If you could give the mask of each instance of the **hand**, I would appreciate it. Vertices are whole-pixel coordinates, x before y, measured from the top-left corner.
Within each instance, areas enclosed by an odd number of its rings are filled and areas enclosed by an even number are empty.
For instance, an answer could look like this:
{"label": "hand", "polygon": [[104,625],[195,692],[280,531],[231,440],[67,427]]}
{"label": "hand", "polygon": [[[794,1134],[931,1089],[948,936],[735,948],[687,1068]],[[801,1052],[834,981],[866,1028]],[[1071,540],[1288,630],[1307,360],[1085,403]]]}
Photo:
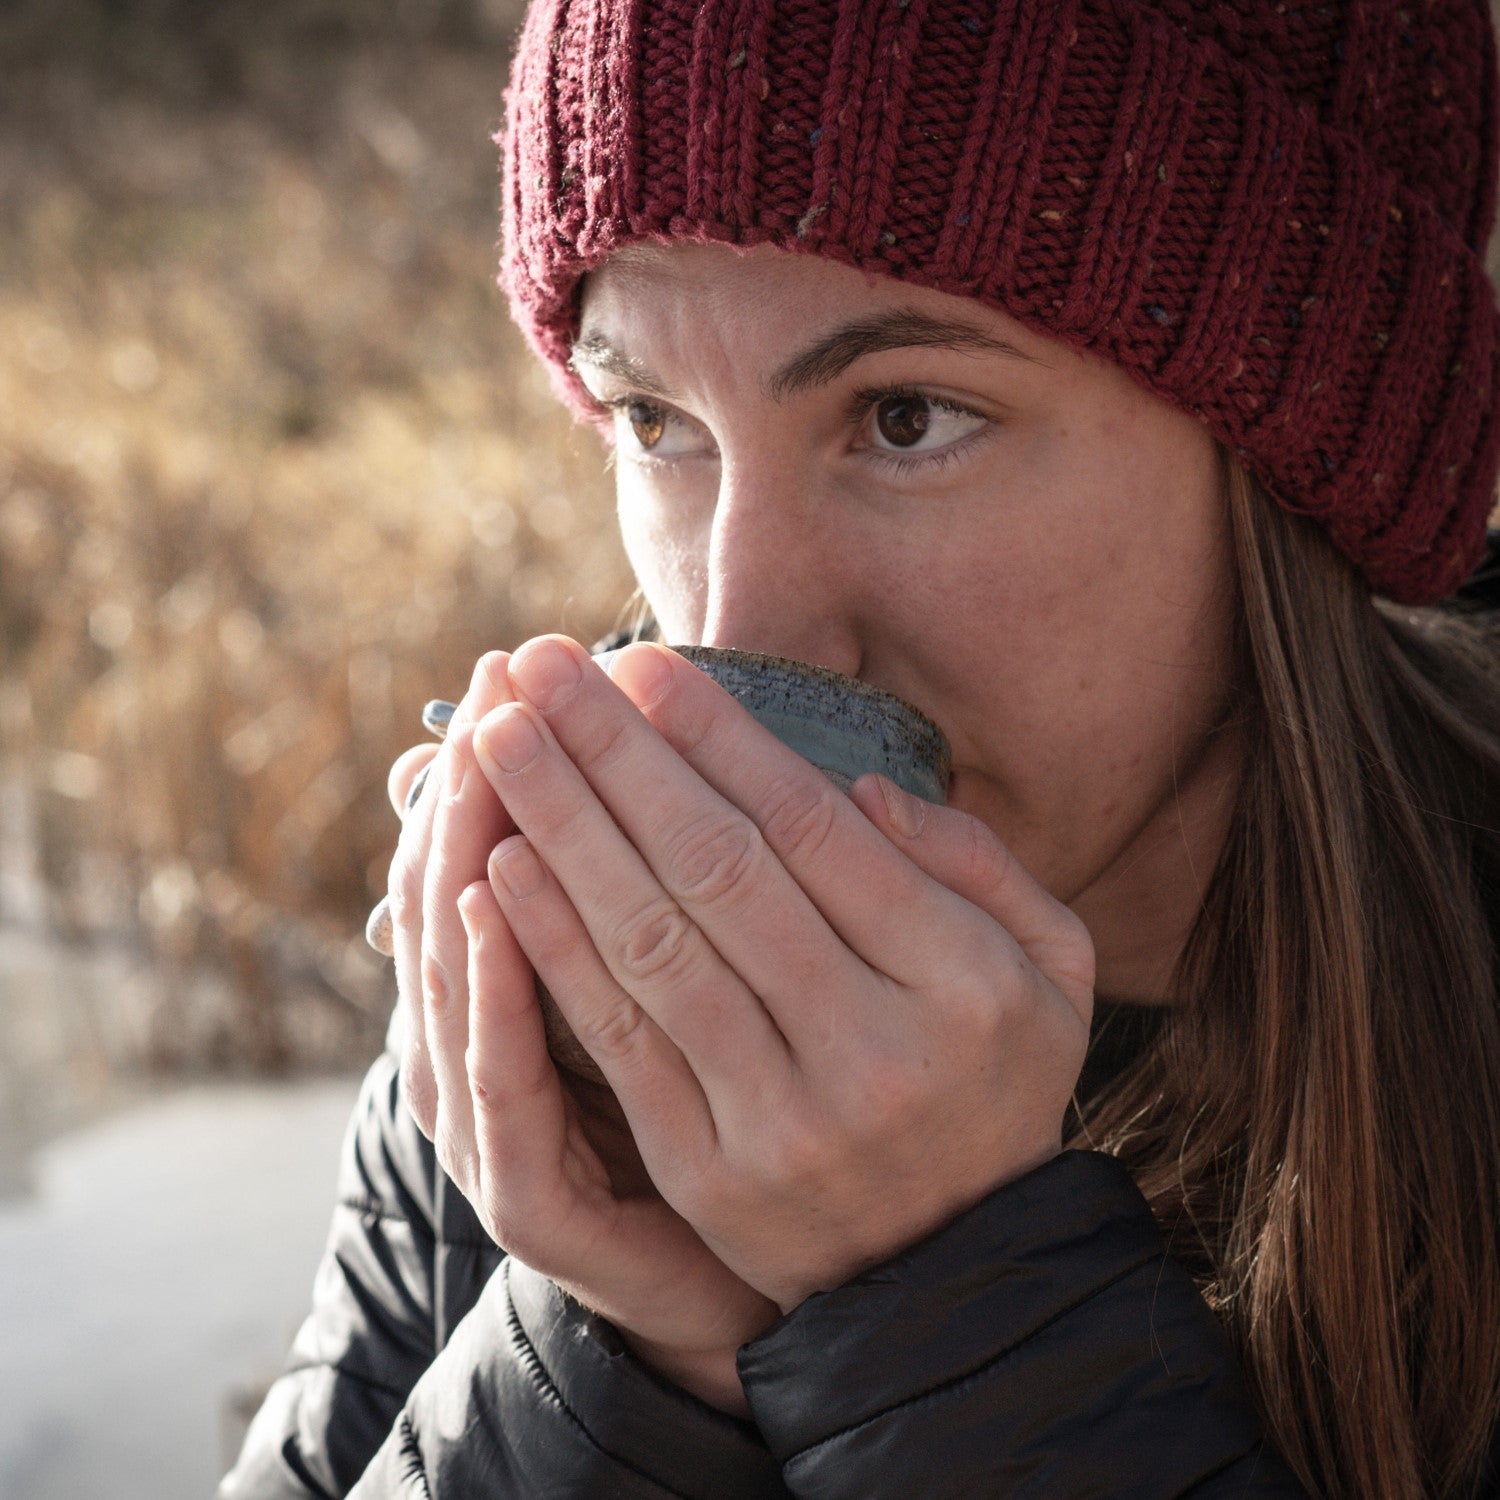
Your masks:
{"label": "hand", "polygon": [[[482,777],[472,773],[469,739],[475,719],[510,697],[504,652],[493,652],[480,659],[441,746],[425,745],[405,752],[392,767],[387,788],[403,825],[387,886],[399,1004],[405,1009],[401,1079],[404,1099],[421,1129],[436,1146],[440,1164],[458,1181],[472,1170],[473,1130],[466,1078],[450,1064],[455,1052],[460,1061],[468,1039],[467,937],[456,906],[464,887],[483,877],[488,853],[515,826]],[[425,778],[414,801],[409,794],[419,774]]]}
{"label": "hand", "polygon": [[[963,814],[918,803],[878,777],[861,778],[850,799],[763,729],[714,683],[665,649],[639,645],[616,658],[610,679],[573,643],[547,637],[521,648],[507,666],[514,701],[487,714],[474,732],[477,759],[521,832],[502,840],[491,862],[491,886],[519,947],[502,961],[530,960],[618,1095],[646,1167],[664,1197],[729,1269],[784,1310],[916,1242],[993,1189],[1060,1151],[1062,1118],[1082,1064],[1092,1004],[1093,948],[1082,923],[1036,884],[983,825]],[[489,1091],[489,1067],[474,1060],[475,1087]]]}
{"label": "hand", "polygon": [[[483,658],[442,745],[408,750],[392,768],[388,790],[404,825],[390,880],[393,943],[402,1003],[408,1011],[401,1071],[404,1097],[420,1128],[435,1144],[439,1163],[472,1204],[496,1241],[615,1324],[641,1357],[701,1398],[739,1414],[746,1410],[734,1363],[735,1350],[776,1318],[777,1309],[730,1273],[661,1198],[644,1169],[616,1098],[607,1088],[558,1074],[547,1053],[531,967],[518,949],[485,881],[490,850],[514,825],[472,759],[473,719],[510,696],[503,652]],[[426,782],[413,803],[410,788],[425,768]]]}

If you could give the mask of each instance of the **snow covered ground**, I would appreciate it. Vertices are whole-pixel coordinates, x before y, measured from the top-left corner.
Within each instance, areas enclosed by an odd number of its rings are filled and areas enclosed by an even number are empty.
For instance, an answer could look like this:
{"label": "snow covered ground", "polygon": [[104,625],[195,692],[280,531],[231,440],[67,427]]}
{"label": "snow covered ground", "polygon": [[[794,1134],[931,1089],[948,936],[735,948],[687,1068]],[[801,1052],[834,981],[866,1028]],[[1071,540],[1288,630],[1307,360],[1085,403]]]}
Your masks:
{"label": "snow covered ground", "polygon": [[353,1078],[280,1085],[221,1085],[184,1089],[113,1115],[44,1146],[27,1164],[32,1191],[0,1201],[0,1496],[31,1500],[202,1500],[211,1493],[238,1433],[234,1398],[271,1378],[304,1311],[330,1213],[338,1145],[358,1083]]}

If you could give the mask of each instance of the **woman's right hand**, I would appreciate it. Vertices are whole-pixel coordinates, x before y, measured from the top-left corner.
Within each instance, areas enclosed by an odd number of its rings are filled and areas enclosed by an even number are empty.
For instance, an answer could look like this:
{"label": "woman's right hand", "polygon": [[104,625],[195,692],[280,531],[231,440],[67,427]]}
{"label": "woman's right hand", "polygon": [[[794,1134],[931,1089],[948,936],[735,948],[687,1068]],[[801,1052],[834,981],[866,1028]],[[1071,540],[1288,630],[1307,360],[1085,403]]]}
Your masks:
{"label": "woman's right hand", "polygon": [[[615,1325],[640,1358],[700,1398],[739,1415],[746,1410],[734,1363],[735,1350],[779,1317],[778,1308],[732,1273],[660,1196],[648,1177],[617,1101],[609,1089],[558,1071],[547,1050],[532,968],[515,940],[488,883],[488,858],[515,827],[473,757],[472,727],[492,709],[511,700],[505,652],[482,658],[441,746],[414,747],[394,762],[387,787],[403,825],[389,883],[395,967],[406,1020],[401,1072],[404,1099],[447,1172],[497,1243]],[[426,782],[413,800],[410,790],[425,767]]]}

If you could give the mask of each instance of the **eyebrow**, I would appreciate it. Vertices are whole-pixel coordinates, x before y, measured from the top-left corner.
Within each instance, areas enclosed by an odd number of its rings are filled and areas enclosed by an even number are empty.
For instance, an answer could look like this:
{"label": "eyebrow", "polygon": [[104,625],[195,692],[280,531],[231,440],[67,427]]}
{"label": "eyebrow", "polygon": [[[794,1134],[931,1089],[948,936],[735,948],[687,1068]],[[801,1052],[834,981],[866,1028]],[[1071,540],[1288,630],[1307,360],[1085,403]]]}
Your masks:
{"label": "eyebrow", "polygon": [[[964,321],[939,319],[907,309],[894,311],[841,325],[786,362],[763,385],[770,398],[781,402],[792,395],[831,382],[857,361],[874,353],[900,348],[945,348],[963,352],[1000,355],[1043,366],[1046,362]],[[673,401],[673,394],[641,362],[611,342],[602,331],[584,331],[573,345],[570,362],[575,371],[584,366],[628,382],[645,394]]]}
{"label": "eyebrow", "polygon": [[940,319],[910,310],[898,310],[840,326],[788,361],[765,383],[768,394],[778,400],[834,380],[859,359],[875,353],[898,348],[935,348],[1005,356],[1037,364],[1044,363],[1011,343],[994,337],[966,321]]}
{"label": "eyebrow", "polygon": [[645,394],[668,400],[675,400],[669,389],[652,375],[641,362],[614,344],[600,331],[584,331],[573,344],[568,365],[576,374],[583,366],[628,383]]}

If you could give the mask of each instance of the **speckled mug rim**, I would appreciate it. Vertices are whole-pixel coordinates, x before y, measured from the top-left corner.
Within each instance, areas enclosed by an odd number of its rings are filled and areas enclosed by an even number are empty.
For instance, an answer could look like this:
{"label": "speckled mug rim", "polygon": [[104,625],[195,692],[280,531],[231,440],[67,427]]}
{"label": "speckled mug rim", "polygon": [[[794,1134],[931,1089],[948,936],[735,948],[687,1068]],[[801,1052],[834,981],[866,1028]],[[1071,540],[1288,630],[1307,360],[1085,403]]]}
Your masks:
{"label": "speckled mug rim", "polygon": [[[912,793],[934,802],[944,802],[951,773],[951,750],[940,728],[927,714],[894,693],[826,667],[783,656],[724,647],[670,643],[666,646],[729,690],[759,721],[815,764],[821,764],[816,754],[810,754],[806,730],[815,725],[817,712],[829,709],[831,699],[856,713],[858,722],[842,725],[821,723],[830,740],[859,746],[859,754],[833,755],[834,764],[820,766],[846,789],[855,775],[878,769]],[[751,691],[744,693],[723,680],[738,674]],[[605,667],[623,646],[595,657]],[[776,692],[784,695],[785,712],[778,712],[771,699]],[[883,753],[872,755],[865,751],[877,735]],[[797,733],[782,733],[777,724],[794,727]]]}

